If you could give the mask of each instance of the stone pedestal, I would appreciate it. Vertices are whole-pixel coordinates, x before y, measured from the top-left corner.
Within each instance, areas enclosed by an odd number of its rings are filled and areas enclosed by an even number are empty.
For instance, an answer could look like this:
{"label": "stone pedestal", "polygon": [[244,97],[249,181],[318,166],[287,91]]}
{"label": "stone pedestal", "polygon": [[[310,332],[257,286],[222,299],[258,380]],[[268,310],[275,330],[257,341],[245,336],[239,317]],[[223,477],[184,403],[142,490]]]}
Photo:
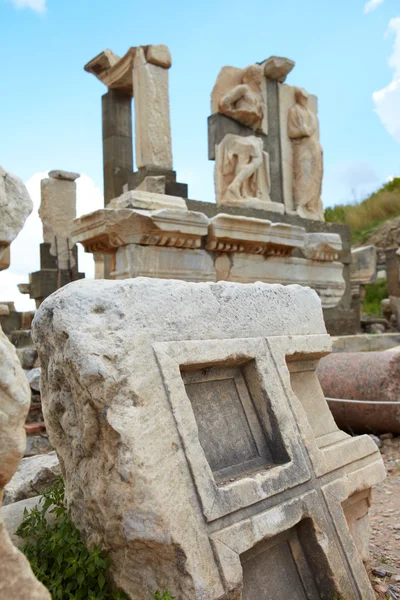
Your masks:
{"label": "stone pedestal", "polygon": [[51,245],[43,242],[40,246],[40,270],[29,274],[29,284],[24,289],[23,293],[29,293],[30,297],[35,300],[36,307],[39,307],[42,301],[56,290],[70,282],[75,280],[84,278],[86,274],[78,272],[78,266],[77,249],[76,245],[73,246],[70,253],[74,266],[62,269],[58,268],[56,258],[51,253]]}
{"label": "stone pedestal", "polygon": [[75,220],[73,225],[74,241],[82,243],[86,250],[95,253],[102,252],[112,255],[114,267],[111,276],[116,279],[121,279],[144,276],[148,277],[181,279],[187,281],[217,281],[224,280],[245,283],[258,282],[309,285],[317,291],[325,309],[337,306],[345,292],[345,282],[342,275],[343,264],[338,261],[342,246],[340,235],[333,233],[307,233],[303,227],[284,223],[273,223],[268,220],[220,213],[211,218],[200,212],[187,210],[185,202],[181,199],[162,195],[135,191],[123,195],[111,203],[108,208],[84,216]]}
{"label": "stone pedestal", "polygon": [[60,459],[73,520],[89,544],[104,546],[110,553],[113,581],[133,599],[151,598],[156,590],[168,589],[170,594],[184,600],[255,600],[261,598],[345,598],[349,600],[374,600],[364,564],[370,488],[384,479],[385,471],[379,451],[370,436],[352,437],[337,428],[314,373],[320,358],[330,352],[331,342],[324,325],[320,301],[310,288],[262,284],[196,283],[139,278],[125,281],[81,281],[67,287],[44,302],[35,317],[33,335],[42,366],[42,402],[50,439]]}

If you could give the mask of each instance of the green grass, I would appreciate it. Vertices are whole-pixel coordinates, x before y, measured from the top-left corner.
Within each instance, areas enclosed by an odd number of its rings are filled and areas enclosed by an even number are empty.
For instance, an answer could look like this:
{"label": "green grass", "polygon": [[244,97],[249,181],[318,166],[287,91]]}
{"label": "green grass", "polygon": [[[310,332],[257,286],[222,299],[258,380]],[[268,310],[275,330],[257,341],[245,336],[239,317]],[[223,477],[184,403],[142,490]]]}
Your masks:
{"label": "green grass", "polygon": [[374,231],[383,223],[388,219],[400,216],[400,177],[392,180],[384,185],[376,192],[362,202],[336,206],[325,210],[325,217],[326,221],[336,223],[349,225],[352,233],[352,243],[363,244]]}
{"label": "green grass", "polygon": [[380,317],[382,316],[381,303],[382,300],[388,297],[387,284],[386,280],[381,280],[374,284],[366,285],[365,288],[365,296],[362,303],[362,312],[364,315]]}

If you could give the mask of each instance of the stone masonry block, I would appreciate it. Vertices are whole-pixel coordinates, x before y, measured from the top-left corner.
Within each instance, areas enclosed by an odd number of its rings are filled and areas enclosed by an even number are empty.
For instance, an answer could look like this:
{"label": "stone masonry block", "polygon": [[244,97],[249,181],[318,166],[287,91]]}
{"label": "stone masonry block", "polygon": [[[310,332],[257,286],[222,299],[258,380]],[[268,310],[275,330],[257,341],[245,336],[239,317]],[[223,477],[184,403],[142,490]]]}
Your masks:
{"label": "stone masonry block", "polygon": [[295,285],[200,283],[138,278],[120,281],[103,280],[74,282],[43,302],[34,319],[33,336],[42,368],[41,390],[44,415],[50,439],[60,459],[73,520],[89,544],[98,544],[110,552],[114,583],[133,600],[150,599],[159,588],[182,600],[326,599],[371,600],[375,599],[364,566],[370,488],[384,478],[384,467],[375,443],[367,436],[353,438],[337,428],[314,372],[320,359],[331,351],[331,341],[325,330],[320,301],[313,290]]}

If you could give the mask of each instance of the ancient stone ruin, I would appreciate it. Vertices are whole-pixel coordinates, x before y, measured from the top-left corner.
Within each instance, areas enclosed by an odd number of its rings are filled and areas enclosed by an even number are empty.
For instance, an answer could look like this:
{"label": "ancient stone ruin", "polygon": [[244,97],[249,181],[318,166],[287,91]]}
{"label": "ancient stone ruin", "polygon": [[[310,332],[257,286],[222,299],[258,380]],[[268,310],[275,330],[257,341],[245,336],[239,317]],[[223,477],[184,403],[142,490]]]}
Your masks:
{"label": "ancient stone ruin", "polygon": [[49,177],[41,180],[41,202],[39,212],[43,227],[43,241],[40,245],[40,270],[29,274],[29,284],[20,284],[19,289],[21,293],[29,294],[38,307],[45,298],[64,285],[72,281],[83,278],[84,274],[79,272],[78,266],[77,247],[71,240],[71,229],[73,220],[76,216],[76,180],[80,174],[59,170],[49,171]]}
{"label": "ancient stone ruin", "polygon": [[73,518],[89,545],[100,544],[111,552],[113,581],[134,600],[150,599],[156,589],[165,589],[181,600],[288,598],[337,598],[373,600],[374,596],[362,561],[368,556],[368,513],[371,487],[385,478],[384,467],[377,447],[368,435],[355,438],[337,429],[314,372],[319,360],[331,350],[318,297],[310,288],[262,284],[196,283],[139,278],[125,281],[83,281],[67,286],[43,302],[35,317],[33,335],[42,364],[42,398],[50,439],[60,458]]}
{"label": "ancient stone ruin", "polygon": [[[96,265],[96,277],[118,279],[140,276],[198,281],[262,282],[310,285],[321,297],[328,332],[352,333],[356,331],[355,312],[351,305],[350,265],[351,261],[349,231],[347,227],[324,223],[321,204],[322,160],[317,112],[317,99],[301,89],[284,83],[295,62],[275,56],[246,68],[222,67],[211,95],[211,115],[208,121],[209,160],[215,160],[216,203],[188,200],[187,186],[177,183],[172,164],[168,90],[168,70],[171,66],[171,57],[167,46],[132,47],[122,59],[107,49],[84,66],[109,88],[103,99],[103,144],[105,208],[74,220],[72,228],[72,243],[82,243],[86,251],[93,253]],[[137,171],[133,172],[131,97],[135,100],[135,139]]]}

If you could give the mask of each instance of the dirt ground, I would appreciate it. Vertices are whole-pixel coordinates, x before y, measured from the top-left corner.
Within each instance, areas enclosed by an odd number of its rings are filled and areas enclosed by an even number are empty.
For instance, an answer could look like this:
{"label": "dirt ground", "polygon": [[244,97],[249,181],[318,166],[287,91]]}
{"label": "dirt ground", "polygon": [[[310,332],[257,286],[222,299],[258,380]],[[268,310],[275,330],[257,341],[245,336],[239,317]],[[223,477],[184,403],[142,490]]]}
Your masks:
{"label": "dirt ground", "polygon": [[382,440],[381,453],[385,463],[387,474],[387,479],[373,490],[372,499],[372,505],[370,510],[371,540],[370,546],[371,554],[371,561],[369,567],[370,578],[376,593],[376,598],[381,598],[400,600],[400,437]]}

